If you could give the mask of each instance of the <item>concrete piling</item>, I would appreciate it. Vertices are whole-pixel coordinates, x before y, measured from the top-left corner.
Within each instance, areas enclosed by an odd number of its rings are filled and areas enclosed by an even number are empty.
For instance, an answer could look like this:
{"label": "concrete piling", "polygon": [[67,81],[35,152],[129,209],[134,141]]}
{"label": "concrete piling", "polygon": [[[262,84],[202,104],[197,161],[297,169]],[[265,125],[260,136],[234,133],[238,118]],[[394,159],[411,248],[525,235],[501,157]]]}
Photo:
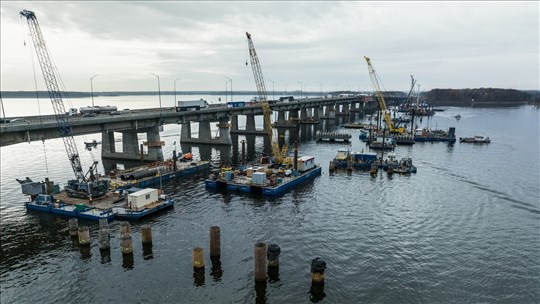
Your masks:
{"label": "concrete piling", "polygon": [[79,245],[89,245],[90,243],[90,235],[89,228],[86,226],[80,226],[78,230],[78,233]]}
{"label": "concrete piling", "polygon": [[108,227],[108,223],[107,219],[100,219],[99,222],[99,229],[98,238],[99,248],[102,249],[109,249],[110,247],[110,239]]}
{"label": "concrete piling", "polygon": [[109,249],[110,247],[110,238],[108,228],[101,228],[99,231],[98,239],[99,241],[99,248],[102,249]]}
{"label": "concrete piling", "polygon": [[260,242],[255,244],[254,249],[254,275],[255,281],[266,281],[267,277],[267,258],[266,253],[267,255],[267,244]]}
{"label": "concrete piling", "polygon": [[145,245],[152,245],[152,233],[151,226],[149,225],[143,225],[141,228],[141,236],[142,244]]}
{"label": "concrete piling", "polygon": [[200,270],[205,268],[204,251],[205,250],[201,247],[194,247],[192,251],[192,262],[194,270]]}
{"label": "concrete piling", "polygon": [[218,226],[212,226],[209,231],[210,237],[210,256],[213,257],[219,257],[220,255],[220,227]]}
{"label": "concrete piling", "polygon": [[276,244],[270,244],[267,249],[268,268],[275,267],[279,267],[279,256],[281,252],[280,246]]}
{"label": "concrete piling", "polygon": [[122,253],[125,254],[131,254],[133,253],[133,249],[132,238],[130,233],[131,231],[129,222],[121,222],[120,225],[120,248]]}
{"label": "concrete piling", "polygon": [[318,284],[323,285],[325,277],[324,276],[324,272],[326,268],[326,264],[324,260],[318,257],[314,259],[313,259],[311,264],[312,280],[312,284]]}
{"label": "concrete piling", "polygon": [[69,224],[70,236],[77,237],[78,235],[78,219],[76,218],[73,218],[69,219]]}
{"label": "concrete piling", "polygon": [[125,221],[120,223],[120,234],[130,234],[131,232],[130,226],[129,222]]}

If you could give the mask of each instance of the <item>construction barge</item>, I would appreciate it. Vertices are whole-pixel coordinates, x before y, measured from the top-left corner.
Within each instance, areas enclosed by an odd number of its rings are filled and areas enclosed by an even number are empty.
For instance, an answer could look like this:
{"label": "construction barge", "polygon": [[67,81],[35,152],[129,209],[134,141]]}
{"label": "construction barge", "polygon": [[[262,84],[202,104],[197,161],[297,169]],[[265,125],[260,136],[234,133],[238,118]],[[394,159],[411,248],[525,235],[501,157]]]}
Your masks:
{"label": "construction barge", "polygon": [[315,164],[314,156],[304,156],[297,158],[295,169],[288,169],[283,166],[278,166],[274,164],[263,164],[246,168],[242,170],[232,170],[232,168],[224,168],[214,171],[205,182],[206,188],[217,189],[225,189],[228,191],[237,191],[245,193],[251,193],[274,197],[282,194],[296,186],[302,183],[312,180],[321,175],[322,170],[319,164]]}
{"label": "construction barge", "polygon": [[44,182],[34,182],[28,178],[24,180],[17,180],[21,185],[23,194],[29,195],[29,200],[25,202],[26,209],[36,211],[84,219],[91,220],[98,220],[102,219],[111,220],[117,219],[130,220],[136,220],[153,214],[161,210],[173,207],[175,201],[169,198],[159,189],[147,188],[152,185],[162,185],[162,182],[201,172],[210,168],[210,163],[206,161],[192,161],[180,157],[181,160],[160,162],[141,166],[127,170],[115,171],[108,176],[100,178],[100,182],[109,190],[98,196],[79,197],[75,196],[66,189],[60,191],[60,186],[50,181],[46,178]]}

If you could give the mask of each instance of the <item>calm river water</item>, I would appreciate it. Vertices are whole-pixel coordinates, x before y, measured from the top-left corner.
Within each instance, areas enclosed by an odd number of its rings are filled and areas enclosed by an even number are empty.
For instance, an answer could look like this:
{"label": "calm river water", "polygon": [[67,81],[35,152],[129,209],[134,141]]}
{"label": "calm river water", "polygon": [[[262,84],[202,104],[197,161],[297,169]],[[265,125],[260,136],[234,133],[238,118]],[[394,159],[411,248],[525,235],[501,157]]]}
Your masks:
{"label": "calm river water", "polygon": [[[177,200],[174,209],[132,224],[134,259],[124,259],[119,248],[119,223],[111,222],[111,253],[100,252],[97,241],[98,223],[89,222],[92,239],[90,251],[82,250],[69,238],[67,218],[27,212],[23,204],[25,199],[15,178],[50,179],[62,184],[73,176],[61,139],[20,144],[1,148],[1,233],[0,300],[2,304],[17,303],[306,303],[319,301],[329,303],[538,303],[540,299],[540,192],[539,109],[531,106],[509,108],[450,108],[422,121],[422,126],[443,129],[456,126],[457,137],[487,135],[493,140],[489,145],[430,143],[418,143],[411,147],[398,147],[395,152],[400,157],[411,156],[419,172],[410,176],[380,174],[375,179],[364,173],[328,175],[328,163],[345,144],[315,143],[312,132],[303,133],[299,141],[300,155],[314,155],[323,168],[323,176],[276,199],[208,191],[204,185],[205,174],[166,183],[162,187]],[[281,246],[279,280],[256,286],[253,280],[253,245],[260,240]],[[3,99],[7,116],[52,114],[48,100],[42,100],[38,113],[35,100]],[[177,145],[178,149],[192,149],[195,156],[226,162],[239,160],[239,148],[189,147]],[[115,104],[120,108],[140,108],[157,106],[157,97],[98,97],[98,105]],[[316,257],[323,258],[327,264],[324,294],[311,294],[310,263]],[[213,265],[208,256],[208,230],[213,224],[221,227],[221,260]],[[194,277],[191,261],[191,249],[198,246],[204,247],[207,263],[205,277]],[[139,227],[147,223],[152,225],[154,243],[151,258],[144,258]],[[101,161],[99,148],[89,151],[83,149],[83,141],[101,138],[97,135],[76,137],[84,166],[88,167],[94,159]],[[164,153],[168,158],[179,139],[180,126],[165,126],[161,136],[166,143]],[[261,138],[248,138],[248,158],[254,159],[269,151]],[[358,138],[359,130],[341,129],[352,134],[352,150],[367,149]],[[89,98],[72,100],[76,107],[92,104]],[[338,122],[326,128],[340,129]],[[215,101],[215,96],[196,96]],[[461,113],[461,121],[453,118]]]}

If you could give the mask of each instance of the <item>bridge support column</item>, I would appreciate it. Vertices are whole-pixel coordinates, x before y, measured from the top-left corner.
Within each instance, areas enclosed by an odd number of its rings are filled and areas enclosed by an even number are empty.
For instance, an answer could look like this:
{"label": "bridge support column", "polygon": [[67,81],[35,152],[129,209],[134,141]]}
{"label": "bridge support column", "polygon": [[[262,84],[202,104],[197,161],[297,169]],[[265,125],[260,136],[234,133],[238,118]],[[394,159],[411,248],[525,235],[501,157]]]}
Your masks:
{"label": "bridge support column", "polygon": [[181,142],[185,142],[186,140],[191,139],[191,123],[189,122],[185,122],[187,123],[182,123],[181,132],[181,136],[180,140]]}
{"label": "bridge support column", "polygon": [[164,160],[159,132],[160,128],[159,126],[158,126],[146,129],[147,137],[147,142],[149,142],[148,148],[148,154],[147,158],[150,160],[155,160],[162,161]]}
{"label": "bridge support column", "polygon": [[230,131],[238,131],[238,117],[237,115],[233,115],[232,117],[231,115],[231,122]]}
{"label": "bridge support column", "polygon": [[324,117],[324,107],[322,106],[320,106],[314,109],[315,111],[315,117],[319,118]]}
{"label": "bridge support column", "polygon": [[[228,120],[228,118],[223,118],[221,119],[220,119],[218,124],[219,132],[219,136],[218,143],[224,145],[232,145],[232,141],[230,133],[230,126]],[[235,117],[237,116],[232,116]]]}
{"label": "bridge support column", "polygon": [[304,107],[303,106],[300,110],[300,119],[302,120],[306,120],[307,118],[307,109]]}
{"label": "bridge support column", "polygon": [[206,140],[210,141],[212,139],[210,126],[210,122],[206,121],[202,121],[200,122],[199,123],[199,134],[198,138],[202,140]]}
{"label": "bridge support column", "polygon": [[285,123],[285,111],[278,111],[278,115],[277,124],[280,125],[284,125]]}
{"label": "bridge support column", "polygon": [[342,107],[342,114],[345,115],[349,115],[350,112],[349,108],[349,104],[343,104]]}
{"label": "bridge support column", "polygon": [[290,110],[289,113],[289,120],[293,120],[294,121],[298,120],[299,117],[298,110]]}
{"label": "bridge support column", "polygon": [[256,131],[255,120],[255,115],[253,114],[249,114],[247,115],[246,116],[246,126],[245,130],[248,131]]}
{"label": "bridge support column", "polygon": [[114,132],[112,132],[102,131],[102,155],[104,154],[115,153],[116,151],[115,147]]}
{"label": "bridge support column", "polygon": [[333,105],[330,105],[326,106],[326,112],[325,117],[329,118],[330,119],[334,119],[335,117],[335,106]]}
{"label": "bridge support column", "polygon": [[134,154],[136,155],[140,153],[139,150],[139,146],[137,132],[135,131],[121,131],[122,135],[123,153],[130,154]]}

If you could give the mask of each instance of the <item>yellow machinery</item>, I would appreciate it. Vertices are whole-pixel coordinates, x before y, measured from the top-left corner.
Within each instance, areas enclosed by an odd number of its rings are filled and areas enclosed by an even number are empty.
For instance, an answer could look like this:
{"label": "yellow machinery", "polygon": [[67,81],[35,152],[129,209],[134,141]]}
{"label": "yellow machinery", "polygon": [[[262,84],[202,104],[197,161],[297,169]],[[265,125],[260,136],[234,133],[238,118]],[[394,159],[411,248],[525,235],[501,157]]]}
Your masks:
{"label": "yellow machinery", "polygon": [[402,134],[405,132],[405,128],[401,127],[399,128],[395,128],[391,119],[390,114],[386,106],[383,95],[381,91],[377,76],[375,70],[374,70],[369,57],[364,56],[367,63],[370,76],[373,86],[375,90],[379,106],[380,109],[390,133],[397,133]]}
{"label": "yellow machinery", "polygon": [[246,33],[248,44],[251,64],[260,100],[263,112],[265,129],[267,130],[269,139],[272,146],[272,151],[276,164],[290,164],[292,160],[287,155],[288,146],[285,143],[280,151],[279,144],[273,141],[273,132],[271,118],[272,113],[267,98],[267,94],[261,67],[251,36],[247,31]]}

